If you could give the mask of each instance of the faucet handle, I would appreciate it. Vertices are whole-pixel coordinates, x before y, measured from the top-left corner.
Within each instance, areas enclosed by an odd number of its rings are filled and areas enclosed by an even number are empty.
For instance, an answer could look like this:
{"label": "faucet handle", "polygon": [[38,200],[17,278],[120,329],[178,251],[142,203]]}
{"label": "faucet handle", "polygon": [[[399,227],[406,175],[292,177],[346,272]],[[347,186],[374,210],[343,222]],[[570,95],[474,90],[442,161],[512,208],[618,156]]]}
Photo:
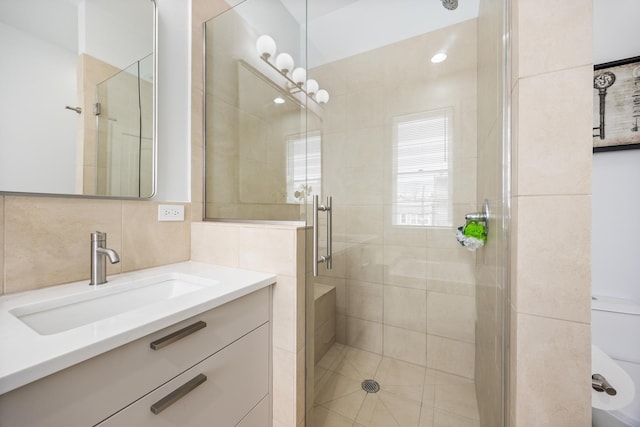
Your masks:
{"label": "faucet handle", "polygon": [[91,233],[91,240],[92,242],[97,241],[105,241],[106,239],[106,234],[105,232],[95,231]]}

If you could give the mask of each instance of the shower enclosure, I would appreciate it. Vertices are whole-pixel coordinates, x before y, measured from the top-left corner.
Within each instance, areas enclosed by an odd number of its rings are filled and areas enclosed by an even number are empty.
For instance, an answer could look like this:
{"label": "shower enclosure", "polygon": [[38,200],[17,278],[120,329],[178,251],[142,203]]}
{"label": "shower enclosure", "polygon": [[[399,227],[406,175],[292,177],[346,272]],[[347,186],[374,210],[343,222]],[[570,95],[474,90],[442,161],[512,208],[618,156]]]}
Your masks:
{"label": "shower enclosure", "polygon": [[153,193],[153,164],[153,55],[149,55],[96,85],[96,103],[94,109],[97,130],[96,157],[95,191],[97,195],[105,195],[125,197],[151,197]]}
{"label": "shower enclosure", "polygon": [[[206,137],[205,203],[207,220],[298,221],[306,230],[306,366],[305,421],[307,426],[504,426],[506,260],[509,176],[504,94],[505,79],[506,1],[465,1],[452,11],[453,2],[406,0],[392,2],[353,0],[327,3],[320,0],[247,0],[206,23],[205,75]],[[479,212],[486,198],[489,213],[487,243],[473,253],[456,241],[456,228],[465,225],[465,214]]]}

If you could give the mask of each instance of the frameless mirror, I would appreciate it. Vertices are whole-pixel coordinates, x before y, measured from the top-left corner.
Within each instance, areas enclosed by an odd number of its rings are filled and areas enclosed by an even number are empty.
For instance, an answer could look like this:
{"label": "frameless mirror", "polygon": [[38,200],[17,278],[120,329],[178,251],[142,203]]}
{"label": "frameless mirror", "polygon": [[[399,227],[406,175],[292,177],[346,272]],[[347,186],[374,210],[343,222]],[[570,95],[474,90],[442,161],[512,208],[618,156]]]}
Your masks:
{"label": "frameless mirror", "polygon": [[155,62],[156,6],[154,0],[0,0],[0,51],[3,59],[0,74],[0,192],[8,192],[146,198],[153,196],[155,184],[155,93],[156,69]]}

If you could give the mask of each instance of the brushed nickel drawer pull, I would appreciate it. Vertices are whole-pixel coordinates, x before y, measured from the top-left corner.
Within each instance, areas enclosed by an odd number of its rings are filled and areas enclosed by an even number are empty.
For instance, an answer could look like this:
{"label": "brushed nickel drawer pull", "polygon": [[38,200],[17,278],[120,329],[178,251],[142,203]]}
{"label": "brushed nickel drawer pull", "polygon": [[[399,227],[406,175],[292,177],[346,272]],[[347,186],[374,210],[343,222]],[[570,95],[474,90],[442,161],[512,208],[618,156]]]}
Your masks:
{"label": "brushed nickel drawer pull", "polygon": [[195,377],[166,396],[152,405],[150,408],[151,412],[157,415],[164,410],[196,388],[207,380],[207,378],[204,374],[200,374]]}
{"label": "brushed nickel drawer pull", "polygon": [[158,339],[150,343],[150,348],[154,350],[158,350],[193,333],[207,326],[206,322],[202,321],[199,321],[195,323],[161,338]]}

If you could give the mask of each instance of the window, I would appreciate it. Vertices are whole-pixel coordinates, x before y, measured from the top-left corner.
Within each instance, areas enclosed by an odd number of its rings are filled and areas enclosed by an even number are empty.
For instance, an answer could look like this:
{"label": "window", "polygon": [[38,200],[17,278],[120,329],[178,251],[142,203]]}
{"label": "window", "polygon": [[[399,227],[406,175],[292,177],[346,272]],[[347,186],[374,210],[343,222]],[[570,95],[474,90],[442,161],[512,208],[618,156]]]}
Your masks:
{"label": "window", "polygon": [[287,138],[287,203],[306,203],[306,196],[321,194],[321,137],[319,132],[315,132],[307,135],[301,135],[291,136]]}
{"label": "window", "polygon": [[395,118],[393,123],[395,181],[393,198],[392,223],[398,226],[451,226],[451,200],[450,159],[451,133],[453,109],[449,108]]}

